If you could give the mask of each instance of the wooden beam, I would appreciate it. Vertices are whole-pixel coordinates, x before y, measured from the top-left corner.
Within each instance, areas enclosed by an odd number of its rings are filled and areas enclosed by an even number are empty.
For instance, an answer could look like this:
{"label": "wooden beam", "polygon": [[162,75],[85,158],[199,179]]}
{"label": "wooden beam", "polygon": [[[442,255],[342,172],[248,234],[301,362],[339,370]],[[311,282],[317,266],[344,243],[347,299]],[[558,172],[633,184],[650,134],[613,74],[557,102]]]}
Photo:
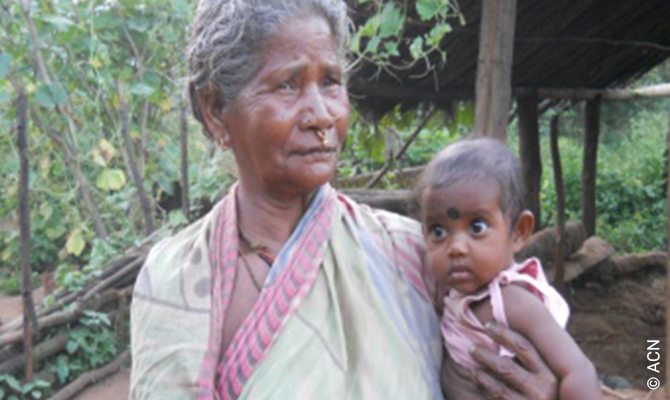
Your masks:
{"label": "wooden beam", "polygon": [[538,98],[535,96],[531,96],[517,99],[517,106],[519,122],[519,153],[522,173],[525,189],[525,206],[535,215],[535,222],[534,231],[537,231],[541,225],[541,217],[540,196],[542,173],[542,165],[540,149],[540,145],[538,121]]}
{"label": "wooden beam", "polygon": [[[586,100],[593,100],[597,98],[608,101],[628,101],[637,99],[670,98],[670,84],[661,84],[637,89],[561,89],[543,88],[531,89],[537,93],[539,98],[546,99]],[[519,88],[515,90],[515,94],[524,95],[529,89],[523,89]]]}
{"label": "wooden beam", "polygon": [[476,97],[474,132],[506,141],[506,131],[512,93],[511,80],[517,0],[483,0],[482,11],[480,42],[476,85],[475,89]]}
{"label": "wooden beam", "polygon": [[[661,99],[670,97],[670,84],[662,84],[636,89],[591,89],[579,88],[575,89],[561,88],[541,88],[519,87],[513,89],[514,96],[519,97],[537,96],[540,100],[544,99],[555,100],[592,100],[598,98],[605,101],[629,101],[639,99]],[[366,82],[362,80],[352,78],[350,89],[354,95],[370,96],[405,101],[430,102],[444,103],[449,101],[470,100],[474,97],[474,91],[468,88],[447,86],[440,88],[439,92],[426,88],[407,86],[377,82]]]}
{"label": "wooden beam", "polygon": [[585,109],[585,125],[584,138],[583,165],[581,181],[582,181],[582,197],[581,201],[582,215],[582,222],[587,232],[588,236],[594,236],[596,232],[596,188],[597,168],[598,146],[600,131],[600,100],[591,100],[586,102]]}

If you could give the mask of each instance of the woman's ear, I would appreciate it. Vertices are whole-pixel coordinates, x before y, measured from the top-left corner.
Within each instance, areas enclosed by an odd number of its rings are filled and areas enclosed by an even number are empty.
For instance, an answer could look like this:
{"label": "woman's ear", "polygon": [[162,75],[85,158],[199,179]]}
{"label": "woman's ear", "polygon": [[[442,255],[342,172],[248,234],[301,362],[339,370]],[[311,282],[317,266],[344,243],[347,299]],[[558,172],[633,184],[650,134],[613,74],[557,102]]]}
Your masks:
{"label": "woman's ear", "polygon": [[230,136],[223,117],[224,102],[221,95],[218,91],[210,90],[203,90],[198,93],[198,102],[205,127],[211,135],[215,142],[224,147],[228,147],[230,140]]}
{"label": "woman's ear", "polygon": [[534,217],[532,212],[528,210],[524,210],[517,218],[516,225],[514,228],[513,237],[513,247],[514,253],[518,252],[527,244],[528,240],[533,233],[534,225]]}

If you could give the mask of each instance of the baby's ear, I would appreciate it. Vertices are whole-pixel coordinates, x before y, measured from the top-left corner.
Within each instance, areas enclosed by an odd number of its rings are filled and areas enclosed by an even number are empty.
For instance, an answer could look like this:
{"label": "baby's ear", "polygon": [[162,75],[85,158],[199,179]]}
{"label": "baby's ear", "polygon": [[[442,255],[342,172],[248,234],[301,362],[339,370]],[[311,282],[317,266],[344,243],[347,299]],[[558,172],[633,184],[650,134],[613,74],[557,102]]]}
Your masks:
{"label": "baby's ear", "polygon": [[514,228],[513,235],[513,249],[514,253],[518,252],[525,246],[533,232],[534,226],[534,217],[532,212],[528,210],[524,210],[517,218],[516,224]]}

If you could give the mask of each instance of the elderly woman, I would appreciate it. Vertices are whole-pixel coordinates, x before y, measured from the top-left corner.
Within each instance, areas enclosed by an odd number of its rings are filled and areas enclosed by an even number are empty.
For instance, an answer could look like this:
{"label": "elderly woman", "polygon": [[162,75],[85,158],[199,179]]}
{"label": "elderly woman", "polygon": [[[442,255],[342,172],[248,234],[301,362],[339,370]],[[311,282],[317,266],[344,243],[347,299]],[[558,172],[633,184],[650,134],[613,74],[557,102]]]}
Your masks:
{"label": "elderly woman", "polygon": [[[440,382],[442,350],[435,305],[436,289],[425,256],[418,222],[363,206],[336,192],[328,183],[335,174],[339,149],[347,132],[349,109],[343,66],[348,30],[346,4],[339,0],[200,0],[189,50],[190,92],[194,114],[221,148],[231,148],[239,169],[239,181],[209,215],[153,248],[137,280],[132,309],[132,341],[133,361],[131,399],[443,399]],[[505,380],[504,385],[483,371],[474,377],[491,395],[513,399],[555,399],[556,380],[527,343],[510,332],[495,327],[493,337],[517,352],[525,367],[481,349],[474,353],[487,368]],[[463,377],[447,372],[446,384]]]}

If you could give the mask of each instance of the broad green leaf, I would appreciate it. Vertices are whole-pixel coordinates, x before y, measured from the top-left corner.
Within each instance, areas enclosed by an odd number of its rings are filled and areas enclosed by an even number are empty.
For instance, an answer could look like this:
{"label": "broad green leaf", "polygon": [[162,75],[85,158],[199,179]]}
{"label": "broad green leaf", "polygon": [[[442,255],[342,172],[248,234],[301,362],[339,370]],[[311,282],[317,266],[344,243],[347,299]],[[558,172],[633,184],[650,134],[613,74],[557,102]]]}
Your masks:
{"label": "broad green leaf", "polygon": [[66,103],[68,95],[66,90],[58,83],[52,83],[48,86],[51,93],[52,98],[57,105],[62,105]]}
{"label": "broad green leaf", "polygon": [[361,29],[359,29],[359,34],[363,37],[370,37],[374,36],[377,31],[379,27],[379,15],[375,15],[369,19]]}
{"label": "broad green leaf", "polygon": [[53,25],[57,30],[62,31],[68,31],[70,27],[74,25],[73,21],[65,17],[61,16],[47,16],[42,18],[42,20]]}
{"label": "broad green leaf", "polygon": [[68,253],[78,257],[80,256],[84,249],[86,244],[81,229],[77,228],[70,235],[66,243],[66,248]]}
{"label": "broad green leaf", "polygon": [[423,21],[430,20],[438,15],[446,12],[447,7],[449,0],[416,0],[416,9],[419,15]]}
{"label": "broad green leaf", "polygon": [[451,32],[451,26],[446,23],[439,23],[434,26],[429,33],[426,41],[429,46],[438,46],[445,34]]}
{"label": "broad green leaf", "polygon": [[9,93],[8,92],[4,90],[0,90],[0,104],[3,104],[7,103],[11,101],[11,97]]}
{"label": "broad green leaf", "polygon": [[176,211],[174,211],[169,213],[169,223],[173,226],[177,226],[183,224],[187,224],[188,220],[180,210]]}
{"label": "broad green leaf", "polygon": [[5,381],[10,388],[16,392],[20,393],[22,389],[22,386],[18,379],[10,375],[6,375],[6,379]]}
{"label": "broad green leaf", "polygon": [[176,18],[185,19],[190,19],[191,12],[189,4],[186,1],[182,0],[175,0],[174,5],[174,14]]}
{"label": "broad green leaf", "polygon": [[66,104],[68,95],[65,89],[59,83],[55,83],[55,82],[48,85],[40,85],[37,89],[35,93],[35,101],[40,105],[46,108],[52,108],[58,105]]}
{"label": "broad green leaf", "polygon": [[379,34],[382,38],[395,35],[399,33],[403,27],[404,21],[404,17],[398,8],[392,3],[387,3],[384,7],[381,14]]}
{"label": "broad green leaf", "polygon": [[400,54],[398,48],[398,43],[394,41],[384,42],[384,47],[386,52],[388,56],[400,56]]}
{"label": "broad green leaf", "polygon": [[133,87],[131,91],[132,94],[145,97],[151,95],[155,90],[155,89],[143,83],[139,83]]}
{"label": "broad green leaf", "polygon": [[40,106],[51,109],[51,108],[55,107],[56,103],[55,104],[53,97],[52,99],[51,93],[48,87],[44,85],[40,85],[37,89],[35,93],[35,100]]}
{"label": "broad green leaf", "polygon": [[3,80],[8,74],[11,69],[12,62],[13,60],[11,55],[6,53],[2,53],[4,54],[0,54],[0,80]]}
{"label": "broad green leaf", "polygon": [[42,397],[42,392],[38,390],[35,390],[31,392],[31,396],[35,399],[41,399]]}
{"label": "broad green leaf", "polygon": [[51,240],[55,240],[61,238],[66,232],[65,228],[62,223],[52,227],[47,228],[45,231],[45,235]]}
{"label": "broad green leaf", "polygon": [[102,171],[98,177],[96,181],[97,187],[103,190],[120,190],[125,185],[126,181],[125,175],[122,170],[116,169],[111,169],[107,168]]}
{"label": "broad green leaf", "polygon": [[378,48],[381,41],[381,37],[377,36],[375,36],[371,38],[366,47],[366,52],[376,53]]}
{"label": "broad green leaf", "polygon": [[424,41],[422,37],[420,36],[415,37],[415,38],[410,46],[410,52],[413,58],[416,59],[420,58],[423,54],[423,45]]}

